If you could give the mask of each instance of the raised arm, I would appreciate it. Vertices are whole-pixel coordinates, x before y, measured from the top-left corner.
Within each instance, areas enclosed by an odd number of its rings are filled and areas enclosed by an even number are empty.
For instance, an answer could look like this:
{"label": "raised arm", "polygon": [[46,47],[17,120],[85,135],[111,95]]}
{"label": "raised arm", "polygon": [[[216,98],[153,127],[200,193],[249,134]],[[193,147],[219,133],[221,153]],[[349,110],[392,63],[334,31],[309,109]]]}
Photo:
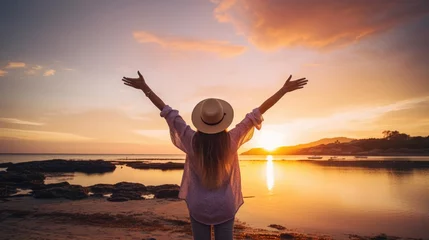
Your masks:
{"label": "raised arm", "polygon": [[168,125],[170,130],[170,136],[172,141],[174,145],[186,153],[188,153],[192,150],[191,141],[192,137],[195,132],[186,123],[180,115],[178,111],[173,109],[167,105],[149,88],[140,72],[138,71],[139,78],[133,78],[123,77],[122,81],[123,81],[125,85],[133,87],[142,90],[145,94],[157,108],[161,111],[160,116],[166,119]]}
{"label": "raised arm", "polygon": [[138,70],[138,78],[133,78],[123,77],[122,81],[123,81],[125,85],[129,86],[142,90],[145,94],[157,108],[161,111],[162,111],[165,106],[165,104],[150,88],[146,83],[144,79],[144,78]]}
{"label": "raised arm", "polygon": [[295,80],[290,81],[292,77],[292,75],[291,74],[285,83],[280,90],[279,90],[273,95],[262,103],[259,108],[260,113],[263,114],[282,98],[287,92],[290,92],[299,89],[303,88],[307,83],[309,81],[305,78],[303,78]]}

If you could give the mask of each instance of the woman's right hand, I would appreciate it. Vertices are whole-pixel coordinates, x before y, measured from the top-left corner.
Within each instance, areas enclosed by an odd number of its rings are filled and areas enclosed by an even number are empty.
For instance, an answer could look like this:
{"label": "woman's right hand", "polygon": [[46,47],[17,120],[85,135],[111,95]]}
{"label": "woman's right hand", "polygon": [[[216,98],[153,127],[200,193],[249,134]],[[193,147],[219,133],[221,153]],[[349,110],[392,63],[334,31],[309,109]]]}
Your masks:
{"label": "woman's right hand", "polygon": [[137,89],[140,89],[144,91],[147,87],[146,83],[145,82],[144,78],[139,71],[137,72],[139,77],[137,78],[135,78],[123,77],[122,81],[123,81],[125,85],[133,87]]}
{"label": "woman's right hand", "polygon": [[290,92],[295,90],[300,89],[304,87],[304,85],[306,85],[308,81],[306,78],[302,78],[295,80],[290,81],[292,77],[292,75],[290,75],[286,82],[284,84],[282,88],[282,89],[284,92],[285,93]]}

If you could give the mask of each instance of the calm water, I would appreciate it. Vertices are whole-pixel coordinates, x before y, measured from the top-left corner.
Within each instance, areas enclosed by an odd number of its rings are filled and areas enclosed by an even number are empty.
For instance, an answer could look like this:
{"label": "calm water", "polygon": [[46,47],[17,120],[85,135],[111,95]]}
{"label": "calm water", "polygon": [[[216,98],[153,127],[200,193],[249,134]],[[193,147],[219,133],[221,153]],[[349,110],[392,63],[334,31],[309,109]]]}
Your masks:
{"label": "calm water", "polygon": [[[271,157],[259,156],[242,156],[240,164],[242,176],[243,193],[245,197],[245,203],[238,212],[237,217],[251,226],[261,228],[273,223],[280,224],[299,231],[319,233],[324,233],[346,238],[345,234],[349,233],[363,235],[384,233],[404,237],[415,237],[429,239],[429,170],[396,171],[380,169],[348,168],[323,167],[305,163],[282,161],[274,161],[278,159],[306,159],[306,156],[276,156],[273,161]],[[154,185],[167,183],[180,184],[182,171],[140,170],[124,167],[119,167],[114,172],[100,175],[88,175],[79,173],[71,174],[61,178],[48,178],[46,182],[56,182],[66,180],[73,184],[78,184],[86,186],[98,183],[116,183],[122,181],[139,182],[148,185]],[[108,160],[138,158],[163,160],[170,159],[177,161],[183,161],[184,155],[24,155],[0,155],[0,162],[15,162],[56,158],[75,159],[103,159]],[[413,160],[429,160],[425,157],[408,157]],[[370,157],[369,159],[390,160],[386,157]],[[264,160],[262,161],[245,161],[247,160]]]}

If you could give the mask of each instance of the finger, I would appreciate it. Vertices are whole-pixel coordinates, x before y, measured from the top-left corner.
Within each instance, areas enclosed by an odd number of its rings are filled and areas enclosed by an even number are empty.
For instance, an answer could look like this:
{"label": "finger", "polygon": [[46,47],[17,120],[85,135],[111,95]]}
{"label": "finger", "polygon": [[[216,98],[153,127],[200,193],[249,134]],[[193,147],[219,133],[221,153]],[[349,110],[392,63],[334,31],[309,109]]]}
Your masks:
{"label": "finger", "polygon": [[137,72],[140,78],[143,79],[144,79],[140,72],[139,71]]}
{"label": "finger", "polygon": [[128,83],[124,82],[125,85],[129,86],[133,86],[133,84]]}
{"label": "finger", "polygon": [[123,77],[123,79],[132,80],[137,80],[140,78],[135,78]]}
{"label": "finger", "polygon": [[307,80],[301,80],[299,81],[295,81],[292,83],[296,84],[300,84],[305,83],[305,84],[309,81]]}
{"label": "finger", "polygon": [[136,81],[134,80],[125,80],[123,79],[124,82],[133,83]]}
{"label": "finger", "polygon": [[292,75],[290,75],[286,82],[286,83],[290,83],[289,82],[292,77]]}
{"label": "finger", "polygon": [[291,81],[297,83],[303,82],[307,82],[309,80],[307,79],[304,78],[300,79]]}

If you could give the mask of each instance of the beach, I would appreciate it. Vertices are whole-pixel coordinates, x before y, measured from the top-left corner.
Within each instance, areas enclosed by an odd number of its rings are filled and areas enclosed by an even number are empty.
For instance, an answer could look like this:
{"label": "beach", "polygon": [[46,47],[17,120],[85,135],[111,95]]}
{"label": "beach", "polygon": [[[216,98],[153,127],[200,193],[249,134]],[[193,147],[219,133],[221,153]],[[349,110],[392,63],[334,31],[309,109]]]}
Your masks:
{"label": "beach", "polygon": [[[429,186],[426,162],[388,162],[384,163],[324,162],[301,160],[266,160],[256,157],[252,160],[240,160],[245,204],[237,212],[235,226],[235,239],[429,239],[426,229],[429,222],[427,200],[429,196],[424,190]],[[172,164],[165,160],[125,160],[117,159],[107,161],[67,160],[29,161],[22,163],[1,163],[4,171],[0,171],[0,219],[1,239],[192,239],[189,217],[185,201],[177,198],[184,161],[171,159]]]}
{"label": "beach", "polygon": [[[181,239],[185,240],[192,239],[192,232],[188,212],[184,201],[175,199],[157,199],[123,202],[109,202],[102,198],[92,198],[76,201],[64,199],[34,199],[30,197],[17,197],[9,200],[0,202],[0,224],[1,234],[0,239],[35,239],[55,240],[68,239],[100,239],[111,240],[116,239],[155,240]],[[399,239],[396,237],[383,235],[369,236],[347,235],[335,237],[321,234],[307,234],[288,229],[280,225],[273,224],[271,230],[251,228],[236,218],[234,229],[234,239],[327,239],[355,239],[364,240],[375,239],[379,240],[388,239]]]}
{"label": "beach", "polygon": [[[34,199],[30,197],[17,197],[0,203],[0,219],[1,239],[44,239],[48,240],[61,239],[104,239],[108,240],[115,239],[155,239],[159,240],[176,239],[192,239],[190,222],[188,212],[184,201],[175,199],[157,199],[123,202],[109,202],[102,198],[92,198],[76,201],[64,199]],[[332,239],[328,236],[304,234],[286,230],[267,230],[250,228],[245,224],[236,219],[235,228],[235,239]]]}

